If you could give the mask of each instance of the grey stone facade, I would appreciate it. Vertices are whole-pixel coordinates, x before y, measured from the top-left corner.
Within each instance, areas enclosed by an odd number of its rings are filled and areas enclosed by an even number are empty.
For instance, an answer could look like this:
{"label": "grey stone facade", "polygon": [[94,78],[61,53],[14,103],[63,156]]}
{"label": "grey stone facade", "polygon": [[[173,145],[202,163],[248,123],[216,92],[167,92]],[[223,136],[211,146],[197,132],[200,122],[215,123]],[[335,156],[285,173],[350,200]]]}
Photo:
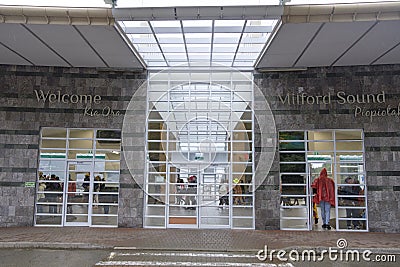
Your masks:
{"label": "grey stone facade", "polygon": [[[33,224],[35,188],[27,186],[26,182],[35,182],[37,173],[39,140],[41,127],[99,128],[122,129],[123,118],[129,102],[137,89],[145,80],[146,76],[142,73],[132,73],[128,71],[105,70],[86,68],[69,68],[47,67],[12,66],[2,65],[0,69],[1,98],[0,111],[0,118],[1,122],[0,135],[0,226],[28,226]],[[142,227],[143,193],[133,180],[124,160],[121,160],[121,176],[119,218],[119,226],[124,227]],[[98,103],[93,103],[85,113],[86,103],[64,103],[60,101],[46,102],[38,101],[34,90],[59,94],[85,94],[100,95],[102,100]],[[111,110],[119,115],[113,116]],[[96,110],[100,115],[94,115]]]}
{"label": "grey stone facade", "polygon": [[[33,225],[35,188],[26,186],[26,182],[35,182],[38,164],[39,135],[41,127],[102,128],[123,129],[123,117],[132,97],[145,80],[145,74],[124,71],[68,68],[13,66],[0,66],[1,101],[0,108],[1,119],[0,138],[0,226],[24,226]],[[255,81],[270,105],[276,125],[276,130],[353,129],[363,129],[365,134],[365,148],[368,197],[369,231],[392,232],[400,232],[400,214],[399,210],[400,188],[400,115],[372,117],[354,115],[356,105],[364,111],[373,110],[397,109],[400,101],[400,65],[389,66],[320,68],[311,68],[306,71],[256,74]],[[133,153],[124,154],[121,163],[121,175],[119,221],[119,227],[142,227],[143,215],[143,192],[137,182],[143,180],[144,145],[145,113],[145,95],[141,94],[135,95],[138,105],[134,109],[134,120],[132,125],[135,129],[131,142],[125,149]],[[276,153],[270,171],[264,173],[263,184],[259,186],[256,192],[256,229],[279,229],[279,158]],[[98,116],[92,117],[84,114],[86,106],[78,104],[38,102],[33,90],[59,91],[71,94],[96,94],[102,97],[101,105],[92,107],[96,110],[101,110],[105,105],[119,112],[122,116]],[[278,96],[290,93],[298,94],[304,92],[311,95],[324,95],[330,93],[332,98],[330,104],[291,105],[283,104]],[[351,104],[340,104],[336,94],[340,91],[348,94],[378,94],[385,91],[385,103]],[[260,146],[261,132],[256,126],[256,162],[259,158],[260,151],[267,151],[271,148],[267,145]],[[142,155],[143,162],[136,161],[132,166],[128,166],[124,157]],[[261,110],[256,110],[257,115],[263,115]],[[260,116],[263,120],[268,116]]]}
{"label": "grey stone facade", "polygon": [[[383,232],[400,232],[400,214],[399,210],[400,188],[400,113],[399,109],[400,99],[400,65],[389,65],[387,66],[376,66],[321,68],[311,68],[306,71],[256,74],[255,81],[265,96],[271,107],[275,120],[277,131],[284,130],[341,129],[363,129],[365,136],[365,160],[369,221],[369,230]],[[264,186],[259,188],[256,195],[256,225],[258,229],[279,229],[279,157],[275,157],[275,161],[264,182]],[[319,104],[283,104],[279,97],[288,94],[298,94],[305,93],[311,96],[326,95],[330,93],[332,101],[328,104],[320,102]],[[383,90],[385,94],[385,103],[343,103],[343,95],[380,94]],[[377,112],[380,116],[370,117],[371,111]],[[384,113],[388,108],[393,114],[389,116]],[[362,113],[356,115],[356,109]],[[337,92],[343,92],[338,97]],[[366,116],[362,116],[363,111]]]}

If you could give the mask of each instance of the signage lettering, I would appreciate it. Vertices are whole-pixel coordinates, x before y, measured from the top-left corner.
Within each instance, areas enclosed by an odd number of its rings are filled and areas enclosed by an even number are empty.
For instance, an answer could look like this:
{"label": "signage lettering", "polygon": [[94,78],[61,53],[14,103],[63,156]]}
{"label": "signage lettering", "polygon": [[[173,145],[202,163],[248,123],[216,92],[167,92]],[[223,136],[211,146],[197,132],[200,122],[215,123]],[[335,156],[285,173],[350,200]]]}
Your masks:
{"label": "signage lettering", "polygon": [[104,117],[113,116],[113,117],[121,115],[119,111],[115,111],[111,108],[108,106],[105,107],[101,110],[95,110],[87,106],[86,105],[84,112],[84,116],[96,117],[100,116]]}
{"label": "signage lettering", "polygon": [[[319,95],[315,96],[311,95],[307,95],[306,93],[296,94],[291,94],[287,93],[284,97],[281,95],[277,96],[282,104],[293,105],[299,105],[328,104],[332,104],[332,97],[331,93],[324,95]],[[346,95],[346,93],[340,90],[336,95],[338,104],[353,104],[358,103],[356,104],[375,103],[386,103],[386,98],[384,90],[378,94],[361,94],[351,95],[353,94]]]}
{"label": "signage lettering", "polygon": [[391,107],[389,104],[387,107],[379,109],[370,109],[362,108],[358,106],[356,106],[355,111],[354,113],[355,117],[369,117],[371,122],[373,122],[372,121],[374,117],[378,117],[395,116],[400,117],[400,102],[397,107]]}
{"label": "signage lettering", "polygon": [[89,95],[65,94],[61,94],[61,91],[59,90],[55,93],[50,93],[50,91],[47,91],[46,93],[42,90],[34,90],[38,102],[42,101],[44,102],[48,101],[50,103],[56,103],[54,102],[63,103],[71,103],[75,104],[80,103],[90,104],[94,103],[95,104],[99,104],[101,100],[101,96],[99,95]]}
{"label": "signage lettering", "polygon": [[355,105],[354,116],[357,117],[368,117],[372,123],[374,117],[396,116],[400,118],[400,102],[397,108],[389,105],[380,108],[370,109],[360,106],[360,104],[386,104],[386,95],[384,91],[376,94],[347,94],[343,91],[340,91],[335,94],[328,93],[323,95],[309,95],[306,93],[295,93],[283,95],[278,95],[279,102],[285,105],[307,105],[322,104],[331,105],[335,101],[338,105],[351,104]]}
{"label": "signage lettering", "polygon": [[80,94],[64,94],[59,90],[55,93],[48,91],[46,92],[42,90],[34,90],[35,95],[38,102],[58,103],[71,104],[86,104],[83,114],[84,116],[97,117],[112,117],[121,116],[120,111],[115,111],[111,107],[107,106],[100,109],[96,109],[92,108],[92,104],[100,104],[102,99],[100,95]]}

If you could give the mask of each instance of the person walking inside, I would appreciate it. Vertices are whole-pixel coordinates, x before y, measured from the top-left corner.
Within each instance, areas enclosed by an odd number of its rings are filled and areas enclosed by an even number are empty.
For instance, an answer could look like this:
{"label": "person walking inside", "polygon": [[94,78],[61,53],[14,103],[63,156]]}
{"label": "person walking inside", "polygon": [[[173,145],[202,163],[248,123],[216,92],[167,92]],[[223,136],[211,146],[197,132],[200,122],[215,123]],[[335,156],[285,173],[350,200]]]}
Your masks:
{"label": "person walking inside", "polygon": [[335,189],[334,182],[331,178],[327,176],[327,172],[326,168],[323,168],[320,173],[319,177],[315,179],[311,186],[312,188],[316,189],[316,194],[313,200],[315,203],[320,205],[321,212],[322,222],[323,223],[322,228],[330,230],[331,229],[330,222],[330,210],[331,206],[335,206]]}
{"label": "person walking inside", "polygon": [[229,205],[228,192],[229,190],[228,185],[225,180],[220,184],[219,189],[219,208],[222,209],[224,204],[225,205],[227,206]]}

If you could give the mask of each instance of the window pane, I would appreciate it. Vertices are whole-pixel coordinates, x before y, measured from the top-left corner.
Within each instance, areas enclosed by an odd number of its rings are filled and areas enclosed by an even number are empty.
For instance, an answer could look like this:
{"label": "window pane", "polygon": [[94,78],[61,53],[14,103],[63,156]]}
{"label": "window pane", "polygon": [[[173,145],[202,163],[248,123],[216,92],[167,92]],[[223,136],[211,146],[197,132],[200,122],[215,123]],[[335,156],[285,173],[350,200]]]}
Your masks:
{"label": "window pane", "polygon": [[334,149],[334,142],[309,142],[308,145],[310,151],[333,151]]}
{"label": "window pane", "polygon": [[347,151],[362,151],[362,141],[352,141],[350,142],[337,142],[336,145],[336,150]]}
{"label": "window pane", "polygon": [[281,153],[280,156],[280,161],[283,162],[304,162],[306,161],[305,157],[305,153]]}
{"label": "window pane", "polygon": [[279,149],[282,151],[304,151],[305,149],[305,143],[303,142],[280,142],[279,145]]}
{"label": "window pane", "polygon": [[92,139],[93,137],[93,130],[85,130],[75,129],[71,129],[69,133],[69,138],[83,138]]}
{"label": "window pane", "polygon": [[[96,136],[100,138],[96,140],[97,147],[102,149],[93,154],[93,146],[94,130],[47,128],[42,128],[43,137],[41,141],[37,194],[35,225],[68,225],[68,223],[80,223],[88,226],[93,225],[116,226],[117,224],[120,165],[120,130],[98,130]],[[90,184],[84,189],[83,184]],[[56,139],[64,137],[69,139]],[[84,179],[86,173],[88,180]],[[91,204],[93,209],[88,209]],[[68,180],[64,179],[67,174]],[[96,176],[100,177],[97,181]],[[92,220],[88,219],[92,216]]]}
{"label": "window pane", "polygon": [[60,128],[43,128],[42,131],[42,138],[66,138],[67,133],[66,129]]}
{"label": "window pane", "polygon": [[93,141],[91,140],[69,140],[69,148],[72,149],[84,149],[93,150]]}
{"label": "window pane", "polygon": [[335,135],[336,140],[361,140],[362,138],[362,132],[360,131],[337,131],[336,130]]}
{"label": "window pane", "polygon": [[61,148],[65,149],[66,147],[66,140],[56,140],[42,139],[41,146],[41,148]]}
{"label": "window pane", "polygon": [[279,132],[279,140],[304,140],[304,132],[300,131],[298,132]]}

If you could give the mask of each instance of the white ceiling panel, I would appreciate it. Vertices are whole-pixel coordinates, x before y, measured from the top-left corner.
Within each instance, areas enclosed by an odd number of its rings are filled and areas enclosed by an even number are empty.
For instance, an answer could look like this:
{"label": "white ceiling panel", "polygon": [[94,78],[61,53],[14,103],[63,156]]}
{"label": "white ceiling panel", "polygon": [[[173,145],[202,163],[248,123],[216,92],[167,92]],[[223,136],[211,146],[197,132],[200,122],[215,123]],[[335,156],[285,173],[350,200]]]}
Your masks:
{"label": "white ceiling panel", "polygon": [[[374,27],[358,42],[340,59],[333,66],[354,65],[368,65],[372,64],[383,55],[391,49],[400,43],[400,21],[397,20],[393,21],[381,21]],[[400,58],[397,58],[397,62],[400,62]]]}
{"label": "white ceiling panel", "polygon": [[0,44],[0,64],[20,65],[30,65],[32,64],[20,56],[4,46]]}
{"label": "white ceiling panel", "polygon": [[108,67],[112,67],[133,68],[142,69],[143,67],[137,58],[132,50],[114,26],[91,26],[76,26],[76,27],[90,44],[94,49],[101,57]]}
{"label": "white ceiling panel", "polygon": [[0,23],[0,42],[19,54],[31,62],[35,65],[50,66],[69,66],[67,62],[66,62],[50,49],[30,32],[21,24],[12,24]]}
{"label": "white ceiling panel", "polygon": [[297,59],[301,54],[315,34],[317,33],[318,29],[321,25],[321,23],[309,23],[305,24],[283,24],[276,35],[263,56],[258,67],[261,68],[269,68],[292,67],[295,63]]}
{"label": "white ceiling panel", "polygon": [[332,64],[362,36],[375,22],[360,22],[356,23],[350,22],[339,22],[337,23],[325,23],[317,35],[312,41],[295,66],[298,67],[310,66],[308,67],[319,66],[328,66]]}
{"label": "white ceiling panel", "polygon": [[25,25],[50,47],[53,49],[70,64],[75,67],[106,67],[106,65],[102,62],[100,58],[93,50],[90,46],[72,25]]}

